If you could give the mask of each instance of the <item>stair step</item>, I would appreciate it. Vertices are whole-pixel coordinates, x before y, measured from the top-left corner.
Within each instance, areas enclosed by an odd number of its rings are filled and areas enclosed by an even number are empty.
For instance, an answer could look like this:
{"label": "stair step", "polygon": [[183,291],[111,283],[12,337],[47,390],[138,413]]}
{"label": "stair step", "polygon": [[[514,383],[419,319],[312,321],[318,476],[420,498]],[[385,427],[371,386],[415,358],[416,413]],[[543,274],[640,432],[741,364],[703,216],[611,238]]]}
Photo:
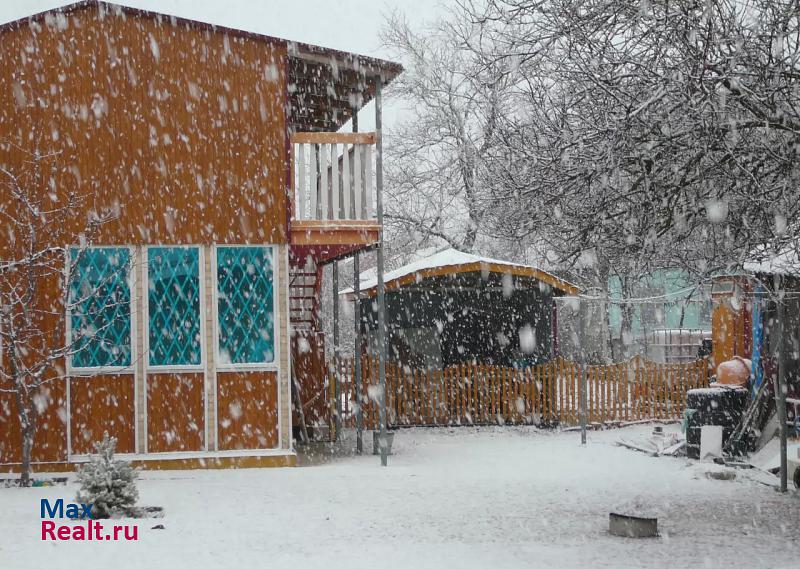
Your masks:
{"label": "stair step", "polygon": [[314,328],[317,322],[317,315],[318,301],[316,294],[319,285],[316,267],[312,263],[305,266],[290,268],[289,277],[289,283],[290,291],[289,295],[290,325],[295,330],[309,330]]}

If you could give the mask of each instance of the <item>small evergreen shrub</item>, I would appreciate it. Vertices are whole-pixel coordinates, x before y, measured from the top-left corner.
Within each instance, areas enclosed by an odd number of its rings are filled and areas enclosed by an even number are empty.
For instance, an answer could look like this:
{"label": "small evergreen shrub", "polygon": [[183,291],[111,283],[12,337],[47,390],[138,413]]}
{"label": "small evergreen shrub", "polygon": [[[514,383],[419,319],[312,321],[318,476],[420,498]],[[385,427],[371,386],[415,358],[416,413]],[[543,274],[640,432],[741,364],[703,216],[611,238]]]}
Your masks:
{"label": "small evergreen shrub", "polygon": [[92,504],[92,518],[108,518],[114,513],[133,507],[138,499],[138,490],[135,484],[136,476],[136,471],[127,463],[114,458],[117,439],[109,436],[106,431],[101,442],[94,443],[95,453],[85,465],[76,474],[81,487],[76,497],[78,503]]}

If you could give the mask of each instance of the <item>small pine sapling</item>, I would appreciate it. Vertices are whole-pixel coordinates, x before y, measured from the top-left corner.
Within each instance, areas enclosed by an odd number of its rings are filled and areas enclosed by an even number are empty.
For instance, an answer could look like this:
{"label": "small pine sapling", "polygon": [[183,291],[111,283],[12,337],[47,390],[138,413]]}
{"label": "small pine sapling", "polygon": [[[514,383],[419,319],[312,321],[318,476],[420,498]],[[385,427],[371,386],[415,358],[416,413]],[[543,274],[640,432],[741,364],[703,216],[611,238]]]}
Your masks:
{"label": "small pine sapling", "polygon": [[94,444],[95,454],[91,456],[90,461],[78,471],[77,477],[81,487],[75,499],[80,503],[92,504],[92,518],[109,518],[113,513],[122,511],[133,506],[138,499],[138,490],[135,484],[136,472],[128,463],[115,459],[114,456],[117,439],[109,436],[106,431],[102,441]]}

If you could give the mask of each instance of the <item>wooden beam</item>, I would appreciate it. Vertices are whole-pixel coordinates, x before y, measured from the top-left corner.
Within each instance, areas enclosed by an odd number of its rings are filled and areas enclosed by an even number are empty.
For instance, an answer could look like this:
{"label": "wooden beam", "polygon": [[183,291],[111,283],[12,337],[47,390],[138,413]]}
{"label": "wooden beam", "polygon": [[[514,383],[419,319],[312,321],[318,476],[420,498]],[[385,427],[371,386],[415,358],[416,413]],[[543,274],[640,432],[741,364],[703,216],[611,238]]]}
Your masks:
{"label": "wooden beam", "polygon": [[291,245],[295,246],[338,245],[371,245],[378,241],[380,229],[378,223],[363,221],[337,221],[333,222],[317,221],[301,221],[297,220],[292,223]]}
{"label": "wooden beam", "polygon": [[375,144],[376,137],[374,132],[354,133],[313,132],[297,132],[291,134],[290,141],[295,144],[359,144]]}
{"label": "wooden beam", "polygon": [[[228,456],[215,456],[184,458],[160,458],[158,453],[154,453],[141,458],[130,460],[129,464],[133,467],[148,470],[218,469],[245,468],[292,467],[297,465],[297,456],[288,453],[284,455]],[[76,467],[85,462],[74,462],[58,461],[60,462],[33,463],[38,473],[74,472]],[[0,473],[10,473],[18,471],[18,464],[2,464],[0,468]]]}

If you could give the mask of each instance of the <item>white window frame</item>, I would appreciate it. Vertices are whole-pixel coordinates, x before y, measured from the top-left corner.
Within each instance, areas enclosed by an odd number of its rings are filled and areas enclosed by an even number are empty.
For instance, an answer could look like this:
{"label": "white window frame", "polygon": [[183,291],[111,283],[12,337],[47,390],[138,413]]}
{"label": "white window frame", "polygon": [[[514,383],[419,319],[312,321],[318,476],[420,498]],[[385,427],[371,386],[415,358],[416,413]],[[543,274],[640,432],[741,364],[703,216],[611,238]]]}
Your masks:
{"label": "white window frame", "polygon": [[66,366],[67,376],[91,376],[101,374],[134,374],[136,361],[138,356],[136,348],[137,329],[138,323],[136,318],[134,280],[135,266],[137,262],[137,248],[129,245],[94,245],[83,247],[75,245],[67,246],[65,252],[65,262],[64,273],[67,286],[65,290],[64,309],[66,315],[65,322],[66,331],[65,344],[69,345],[72,340],[72,314],[70,310],[69,290],[70,276],[69,272],[71,265],[70,252],[74,249],[80,250],[85,249],[127,249],[129,253],[130,264],[127,281],[129,289],[130,341],[130,364],[123,366],[105,366],[77,367],[73,366],[72,355],[66,357]]}
{"label": "white window frame", "polygon": [[[200,373],[205,371],[206,365],[206,326],[203,318],[206,313],[205,300],[205,273],[203,249],[201,245],[188,244],[184,245],[177,245],[165,244],[163,245],[149,245],[144,247],[143,280],[143,287],[142,302],[144,306],[144,320],[142,328],[143,340],[143,361],[145,373]],[[149,258],[151,249],[162,249],[165,248],[178,248],[189,249],[193,248],[198,250],[199,306],[200,332],[200,364],[185,364],[151,365],[149,357],[150,353],[149,342],[150,331],[149,294]]]}
{"label": "white window frame", "polygon": [[[279,371],[280,352],[279,321],[277,296],[280,292],[280,286],[277,254],[278,248],[272,244],[215,244],[212,248],[213,294],[212,325],[213,329],[214,355],[217,372],[246,371]],[[273,361],[257,363],[223,363],[220,358],[219,333],[220,326],[218,305],[219,301],[218,262],[217,250],[221,248],[253,248],[270,249],[272,264],[273,291],[272,300],[273,324]]]}

